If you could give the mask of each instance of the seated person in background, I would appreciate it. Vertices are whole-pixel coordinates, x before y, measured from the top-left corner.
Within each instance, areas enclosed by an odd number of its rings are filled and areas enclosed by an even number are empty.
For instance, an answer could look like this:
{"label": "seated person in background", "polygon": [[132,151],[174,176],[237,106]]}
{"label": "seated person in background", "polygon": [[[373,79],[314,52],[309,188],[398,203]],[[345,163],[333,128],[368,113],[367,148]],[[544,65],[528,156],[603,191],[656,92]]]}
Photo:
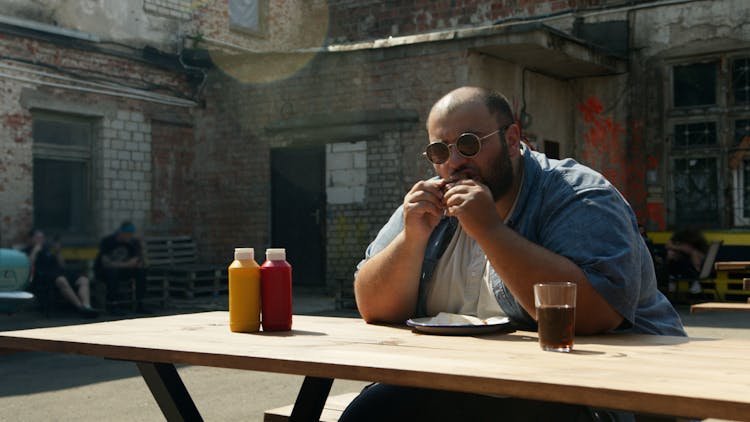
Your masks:
{"label": "seated person in background", "polygon": [[676,289],[676,285],[673,284],[675,279],[693,279],[689,292],[695,294],[700,293],[701,287],[698,278],[709,247],[708,243],[700,230],[693,228],[685,228],[680,230],[675,231],[671,239],[666,243],[665,247],[667,251],[667,265],[670,281],[670,290]]}
{"label": "seated person in background", "polygon": [[88,318],[94,318],[98,316],[98,312],[90,307],[90,283],[88,278],[80,274],[66,273],[64,269],[64,261],[58,253],[59,249],[59,242],[52,245],[46,242],[44,233],[37,229],[32,229],[29,234],[29,244],[24,250],[32,264],[32,291],[46,300],[52,300],[46,295],[50,282],[54,284],[64,299],[77,309],[81,316]]}
{"label": "seated person in background", "polygon": [[140,242],[135,236],[135,227],[131,222],[125,221],[120,226],[116,232],[103,238],[100,243],[99,250],[95,266],[97,278],[105,281],[107,286],[107,301],[115,300],[118,296],[119,284],[124,281],[135,280],[136,288],[137,311],[143,313],[150,313],[143,305],[142,301],[145,291],[145,270],[143,266],[142,251]]}

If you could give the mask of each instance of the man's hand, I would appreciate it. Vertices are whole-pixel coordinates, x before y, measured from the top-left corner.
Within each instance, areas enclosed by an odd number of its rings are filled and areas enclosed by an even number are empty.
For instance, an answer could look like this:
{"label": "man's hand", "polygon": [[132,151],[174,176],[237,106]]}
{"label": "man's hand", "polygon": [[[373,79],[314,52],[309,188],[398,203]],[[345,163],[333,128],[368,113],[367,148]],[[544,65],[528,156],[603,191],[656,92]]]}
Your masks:
{"label": "man's hand", "polygon": [[404,232],[407,237],[413,236],[426,239],[437,225],[442,217],[444,209],[443,202],[443,190],[445,182],[441,180],[418,181],[405,196],[403,205],[404,215]]}
{"label": "man's hand", "polygon": [[480,235],[487,232],[498,224],[502,224],[502,220],[498,214],[490,191],[488,187],[472,179],[464,179],[448,185],[444,198],[444,203],[447,210],[447,215],[457,217],[463,230],[471,237],[475,239]]}

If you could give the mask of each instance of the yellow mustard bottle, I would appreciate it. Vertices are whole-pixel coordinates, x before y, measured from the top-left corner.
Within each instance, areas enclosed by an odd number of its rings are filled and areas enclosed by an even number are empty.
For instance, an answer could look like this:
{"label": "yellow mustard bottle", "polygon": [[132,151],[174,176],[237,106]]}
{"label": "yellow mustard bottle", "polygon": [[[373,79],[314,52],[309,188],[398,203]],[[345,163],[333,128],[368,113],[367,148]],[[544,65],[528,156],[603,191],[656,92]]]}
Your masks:
{"label": "yellow mustard bottle", "polygon": [[256,332],[260,330],[261,299],[260,268],[254,259],[254,248],[235,248],[234,259],[228,269],[229,293],[229,308],[230,330],[234,332]]}

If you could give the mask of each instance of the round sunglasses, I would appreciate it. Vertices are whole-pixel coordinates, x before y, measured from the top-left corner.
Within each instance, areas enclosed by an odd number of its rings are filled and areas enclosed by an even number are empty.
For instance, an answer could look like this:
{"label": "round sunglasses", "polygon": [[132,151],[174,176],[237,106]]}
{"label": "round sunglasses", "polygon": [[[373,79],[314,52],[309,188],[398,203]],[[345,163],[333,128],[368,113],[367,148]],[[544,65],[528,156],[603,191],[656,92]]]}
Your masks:
{"label": "round sunglasses", "polygon": [[504,133],[508,126],[506,126],[481,137],[473,133],[468,132],[460,135],[454,144],[449,144],[440,140],[429,144],[426,148],[423,154],[428,160],[434,164],[442,164],[449,160],[450,156],[450,148],[455,147],[459,155],[466,158],[471,158],[475,156],[480,152],[483,141],[500,132]]}

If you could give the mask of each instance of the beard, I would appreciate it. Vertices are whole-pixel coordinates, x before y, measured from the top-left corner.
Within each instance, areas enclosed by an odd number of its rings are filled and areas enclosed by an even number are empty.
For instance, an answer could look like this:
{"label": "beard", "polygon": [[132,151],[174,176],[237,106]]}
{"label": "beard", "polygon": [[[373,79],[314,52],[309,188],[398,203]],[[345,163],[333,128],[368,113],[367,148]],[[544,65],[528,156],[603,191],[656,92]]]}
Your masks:
{"label": "beard", "polygon": [[507,144],[501,141],[500,151],[492,162],[487,171],[480,174],[483,181],[489,188],[495,201],[499,200],[503,196],[509,191],[513,184],[515,178],[512,165],[510,158]]}

